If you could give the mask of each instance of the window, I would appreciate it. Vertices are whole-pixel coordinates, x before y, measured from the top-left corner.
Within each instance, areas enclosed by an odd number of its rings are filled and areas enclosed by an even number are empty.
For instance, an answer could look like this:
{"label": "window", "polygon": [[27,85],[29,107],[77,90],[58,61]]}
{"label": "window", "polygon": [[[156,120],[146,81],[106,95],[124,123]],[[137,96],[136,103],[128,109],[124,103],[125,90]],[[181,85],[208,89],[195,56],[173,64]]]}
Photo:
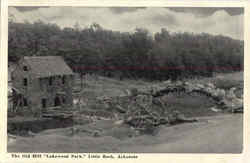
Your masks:
{"label": "window", "polygon": [[65,84],[66,80],[66,77],[64,75],[62,78],[62,84]]}
{"label": "window", "polygon": [[25,86],[29,85],[28,84],[27,78],[24,78],[23,81],[23,85]]}
{"label": "window", "polygon": [[63,96],[62,101],[62,103],[65,104],[66,102],[66,100]]}
{"label": "window", "polygon": [[23,98],[23,104],[24,106],[28,106],[28,103],[26,98]]}
{"label": "window", "polygon": [[49,85],[52,85],[53,83],[53,78],[51,76],[49,79]]}
{"label": "window", "polygon": [[29,71],[28,70],[27,66],[23,66],[23,70],[25,71]]}
{"label": "window", "polygon": [[39,80],[40,89],[43,90],[43,82],[42,84],[43,81],[40,77]]}
{"label": "window", "polygon": [[47,102],[45,98],[44,97],[41,101],[42,105],[42,108],[46,108],[46,107],[47,103],[46,105]]}
{"label": "window", "polygon": [[57,97],[54,99],[54,106],[60,106],[61,104],[60,99],[61,98]]}

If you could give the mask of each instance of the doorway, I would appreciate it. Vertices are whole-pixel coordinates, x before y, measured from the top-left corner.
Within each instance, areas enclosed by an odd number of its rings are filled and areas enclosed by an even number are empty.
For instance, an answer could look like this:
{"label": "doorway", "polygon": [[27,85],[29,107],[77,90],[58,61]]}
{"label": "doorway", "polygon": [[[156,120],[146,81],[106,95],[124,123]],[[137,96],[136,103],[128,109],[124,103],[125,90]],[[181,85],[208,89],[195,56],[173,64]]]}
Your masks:
{"label": "doorway", "polygon": [[60,98],[58,97],[56,97],[54,101],[54,106],[60,106],[61,104]]}
{"label": "doorway", "polygon": [[42,108],[46,108],[47,106],[47,100],[44,98],[43,97],[41,104],[42,102]]}

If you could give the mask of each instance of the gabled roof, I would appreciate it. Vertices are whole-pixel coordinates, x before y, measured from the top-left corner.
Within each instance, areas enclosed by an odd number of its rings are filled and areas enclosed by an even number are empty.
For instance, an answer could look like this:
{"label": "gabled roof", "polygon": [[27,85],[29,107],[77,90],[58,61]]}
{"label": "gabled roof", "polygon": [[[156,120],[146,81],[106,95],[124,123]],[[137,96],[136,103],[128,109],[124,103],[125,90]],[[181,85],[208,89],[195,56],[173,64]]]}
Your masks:
{"label": "gabled roof", "polygon": [[60,75],[72,75],[73,73],[70,67],[65,63],[64,59],[60,56],[25,56],[23,59],[28,65],[30,73],[36,76],[37,77],[46,77]]}

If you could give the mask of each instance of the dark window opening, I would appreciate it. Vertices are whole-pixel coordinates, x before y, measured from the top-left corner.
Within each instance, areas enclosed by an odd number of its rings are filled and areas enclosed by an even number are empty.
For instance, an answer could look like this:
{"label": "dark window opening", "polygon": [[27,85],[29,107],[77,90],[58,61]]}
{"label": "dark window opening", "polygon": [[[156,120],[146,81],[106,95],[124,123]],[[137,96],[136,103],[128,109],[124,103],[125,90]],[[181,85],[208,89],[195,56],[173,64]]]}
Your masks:
{"label": "dark window opening", "polygon": [[42,108],[46,108],[46,107],[47,103],[46,105],[47,102],[45,98],[43,98],[42,101]]}
{"label": "dark window opening", "polygon": [[23,104],[24,106],[28,106],[28,103],[26,98],[23,99]]}
{"label": "dark window opening", "polygon": [[62,84],[65,84],[66,80],[66,77],[64,75],[62,78]]}
{"label": "dark window opening", "polygon": [[49,85],[52,85],[53,81],[52,77],[50,77],[49,80]]}
{"label": "dark window opening", "polygon": [[54,100],[54,106],[60,106],[61,104],[59,97],[56,97]]}
{"label": "dark window opening", "polygon": [[66,103],[66,99],[64,98],[62,98],[62,103],[65,104]]}
{"label": "dark window opening", "polygon": [[39,80],[40,89],[42,90],[43,88],[42,82],[43,82],[41,78]]}
{"label": "dark window opening", "polygon": [[28,70],[27,66],[24,66],[23,69],[24,71],[28,71]]}
{"label": "dark window opening", "polygon": [[20,101],[18,102],[20,107],[24,106],[23,105],[23,101]]}
{"label": "dark window opening", "polygon": [[27,78],[24,78],[23,81],[23,85],[26,86],[28,85]]}

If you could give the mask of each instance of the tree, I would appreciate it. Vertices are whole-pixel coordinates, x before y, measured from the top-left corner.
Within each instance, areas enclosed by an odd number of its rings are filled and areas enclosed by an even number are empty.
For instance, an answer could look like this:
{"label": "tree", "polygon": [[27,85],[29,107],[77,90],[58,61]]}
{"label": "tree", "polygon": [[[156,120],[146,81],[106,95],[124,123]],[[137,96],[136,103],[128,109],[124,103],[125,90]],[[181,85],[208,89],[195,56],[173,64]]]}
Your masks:
{"label": "tree", "polygon": [[167,29],[163,28],[153,36],[147,29],[138,28],[132,33],[115,31],[104,29],[101,25],[94,23],[88,27],[82,28],[77,22],[73,28],[60,28],[54,24],[46,24],[41,21],[33,23],[16,23],[10,19],[9,22],[8,59],[15,62],[23,56],[32,56],[37,55],[41,56],[52,55],[56,55],[63,56],[65,60],[75,72],[80,73],[81,79],[85,73],[93,73],[110,77],[127,78],[141,78],[151,80],[164,80],[169,79],[176,80],[189,77],[198,76],[212,76],[214,72],[230,72],[243,70],[244,55],[244,42],[220,35],[216,36],[204,33],[200,34],[186,33],[170,33]]}

